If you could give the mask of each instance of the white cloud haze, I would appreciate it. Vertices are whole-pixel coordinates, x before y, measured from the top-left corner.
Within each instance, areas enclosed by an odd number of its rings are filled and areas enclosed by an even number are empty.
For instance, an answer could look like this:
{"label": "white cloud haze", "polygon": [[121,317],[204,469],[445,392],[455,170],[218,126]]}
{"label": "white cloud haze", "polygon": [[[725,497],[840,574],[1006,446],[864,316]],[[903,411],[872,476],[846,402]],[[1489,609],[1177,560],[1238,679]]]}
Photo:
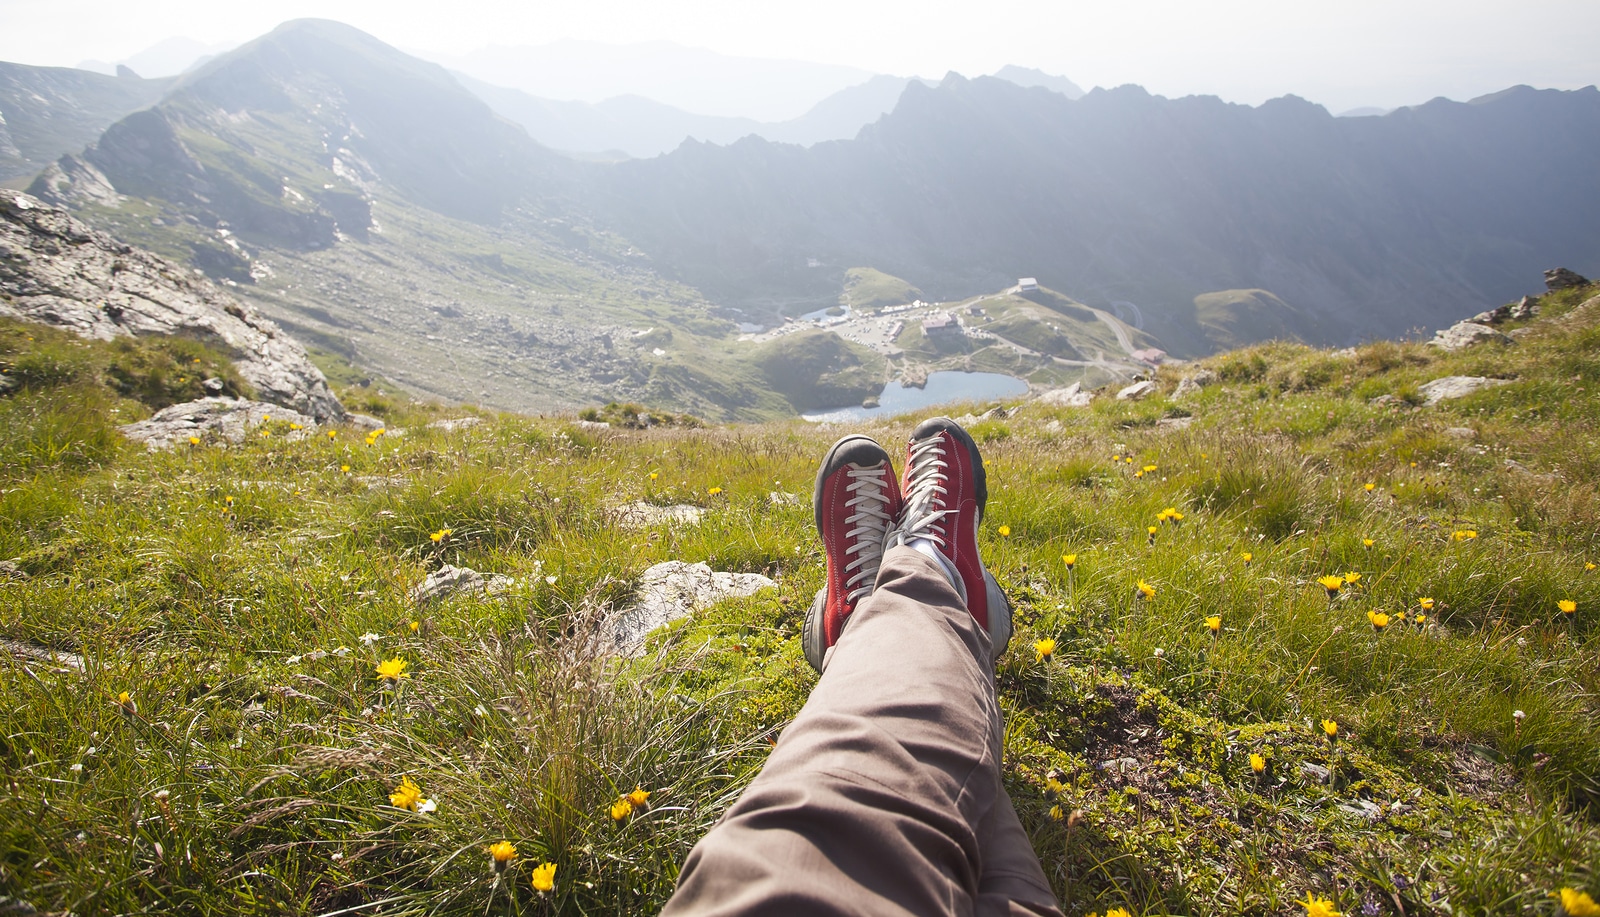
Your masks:
{"label": "white cloud haze", "polygon": [[1085,87],[1138,83],[1162,95],[1212,94],[1251,105],[1290,92],[1340,111],[1354,106],[1415,104],[1439,95],[1464,99],[1519,83],[1572,89],[1600,81],[1600,56],[1593,53],[1593,37],[1600,34],[1600,4],[1592,0],[1463,0],[1447,4],[1431,0],[1220,0],[1148,0],[1041,2],[1034,0],[887,0],[813,0],[804,4],[738,0],[597,0],[519,4],[465,0],[444,4],[381,0],[244,4],[173,0],[159,4],[80,0],[0,0],[0,60],[70,66],[87,59],[119,61],[174,35],[212,42],[248,40],[291,18],[318,17],[344,21],[398,47],[455,55],[488,45],[537,45],[565,39],[626,43],[663,40],[740,56],[805,60],[902,75],[940,76],[951,69],[975,76],[1011,63],[1067,76]]}

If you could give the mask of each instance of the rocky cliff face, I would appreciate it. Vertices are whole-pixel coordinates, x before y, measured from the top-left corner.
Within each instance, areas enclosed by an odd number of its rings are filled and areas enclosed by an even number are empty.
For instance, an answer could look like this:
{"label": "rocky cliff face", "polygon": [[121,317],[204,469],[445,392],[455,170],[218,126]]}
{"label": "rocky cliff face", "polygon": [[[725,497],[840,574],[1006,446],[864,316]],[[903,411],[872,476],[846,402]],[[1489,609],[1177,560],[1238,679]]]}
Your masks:
{"label": "rocky cliff face", "polygon": [[261,400],[288,407],[323,421],[342,419],[344,409],[302,347],[271,322],[187,269],[95,230],[63,211],[21,192],[0,189],[0,314],[70,329],[86,337],[108,340],[118,335],[174,335],[201,340],[230,353],[241,376],[254,386]]}

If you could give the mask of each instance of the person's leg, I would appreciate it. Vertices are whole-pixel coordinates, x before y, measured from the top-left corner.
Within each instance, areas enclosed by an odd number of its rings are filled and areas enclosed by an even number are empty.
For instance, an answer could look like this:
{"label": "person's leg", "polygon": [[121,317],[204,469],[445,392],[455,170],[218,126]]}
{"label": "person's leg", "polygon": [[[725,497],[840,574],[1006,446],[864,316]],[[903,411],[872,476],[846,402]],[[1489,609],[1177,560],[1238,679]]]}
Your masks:
{"label": "person's leg", "polygon": [[[1016,820],[998,778],[1000,725],[990,660],[990,642],[934,560],[908,547],[886,553],[874,591],[852,614],[828,659],[825,674],[751,786],[688,858],[665,914],[971,914],[984,883],[986,853],[977,831],[982,824],[1006,825]],[[1009,889],[1014,883],[1008,874],[995,876],[991,887]],[[1004,805],[1009,822],[993,810]]]}

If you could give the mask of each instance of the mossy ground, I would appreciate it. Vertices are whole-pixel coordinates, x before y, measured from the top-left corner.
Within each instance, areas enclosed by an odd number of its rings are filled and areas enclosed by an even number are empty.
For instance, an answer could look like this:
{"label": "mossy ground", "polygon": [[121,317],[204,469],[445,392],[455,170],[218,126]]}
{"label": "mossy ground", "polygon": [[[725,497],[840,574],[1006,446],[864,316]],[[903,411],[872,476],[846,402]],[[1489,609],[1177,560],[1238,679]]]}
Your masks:
{"label": "mossy ground", "polygon": [[[82,654],[84,669],[32,659],[0,662],[1,894],[45,910],[84,913],[647,913],[665,900],[684,855],[753,774],[815,680],[799,652],[799,620],[824,570],[805,499],[817,458],[841,431],[799,424],[602,431],[566,420],[483,414],[478,425],[431,428],[441,409],[371,397],[391,431],[371,445],[350,429],[153,454],[106,437],[117,401],[80,377],[78,394],[42,379],[3,399],[6,410],[46,419],[82,412],[88,445],[51,452],[25,444],[23,426],[3,427],[0,499],[0,557],[17,559],[0,581],[0,633],[10,640]],[[1554,888],[1600,889],[1600,630],[1600,490],[1600,305],[1566,314],[1583,294],[1553,295],[1515,347],[1446,355],[1416,343],[1377,342],[1344,355],[1276,343],[1210,360],[1224,381],[1194,397],[1056,410],[1030,405],[971,425],[988,461],[991,501],[980,544],[1016,607],[1018,631],[1000,666],[1008,788],[1068,913],[1290,913],[1309,890],[1353,913],[1555,913]],[[774,576],[779,588],[703,611],[659,633],[640,660],[595,659],[590,638],[604,612],[628,600],[643,569],[670,558]],[[510,591],[416,608],[406,591],[444,561],[517,578]],[[705,506],[701,525],[624,529],[609,510],[638,499]],[[1412,405],[1418,384],[1455,374],[1509,377],[1511,383],[1429,409]],[[403,776],[438,805],[428,814],[389,805]],[[519,849],[509,871],[496,876],[484,848],[505,838]],[[609,808],[636,785],[651,792],[648,804],[615,821]],[[532,865],[557,864],[554,891],[532,890]],[[915,423],[908,418],[866,430],[892,444]],[[410,677],[386,685],[373,669],[397,657]],[[1330,599],[1318,577],[1360,574]],[[1391,615],[1379,633],[1366,612]]]}

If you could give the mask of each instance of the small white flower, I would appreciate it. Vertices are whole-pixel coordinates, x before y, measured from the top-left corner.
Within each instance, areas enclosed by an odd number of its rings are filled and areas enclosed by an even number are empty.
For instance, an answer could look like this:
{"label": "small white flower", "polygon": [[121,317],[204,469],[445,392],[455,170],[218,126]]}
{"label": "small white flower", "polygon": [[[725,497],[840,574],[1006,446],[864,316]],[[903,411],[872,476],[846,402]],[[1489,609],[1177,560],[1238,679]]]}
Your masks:
{"label": "small white flower", "polygon": [[302,661],[303,657],[299,655],[289,657],[285,660],[287,665],[297,665]]}
{"label": "small white flower", "polygon": [[359,639],[363,645],[370,646],[382,639],[378,633],[368,632],[361,635]]}
{"label": "small white flower", "polygon": [[546,584],[553,586],[558,582],[558,578],[555,574],[545,577]]}
{"label": "small white flower", "polygon": [[488,715],[488,710],[481,704],[477,704],[472,712],[477,716],[482,717]]}
{"label": "small white flower", "polygon": [[1524,719],[1526,715],[1523,710],[1518,709],[1513,711],[1512,717],[1519,722]]}
{"label": "small white flower", "polygon": [[437,808],[437,804],[435,800],[431,799],[422,799],[417,804],[416,811],[420,813],[433,813]]}
{"label": "small white flower", "polygon": [[154,794],[154,798],[161,800],[169,798],[170,794],[170,791],[164,789],[158,791]]}
{"label": "small white flower", "polygon": [[1526,638],[1518,637],[1516,641],[1516,645],[1520,647],[1526,647]]}
{"label": "small white flower", "polygon": [[1164,657],[1164,650],[1161,648],[1156,648],[1153,652],[1153,657],[1160,658]]}
{"label": "small white flower", "polygon": [[341,646],[332,651],[332,655],[339,657],[347,656],[352,651],[347,647]]}
{"label": "small white flower", "polygon": [[342,860],[344,856],[342,852],[334,852],[331,856],[331,860],[336,862]]}
{"label": "small white flower", "polygon": [[76,773],[83,771],[83,763],[75,763],[70,766],[69,771]]}

